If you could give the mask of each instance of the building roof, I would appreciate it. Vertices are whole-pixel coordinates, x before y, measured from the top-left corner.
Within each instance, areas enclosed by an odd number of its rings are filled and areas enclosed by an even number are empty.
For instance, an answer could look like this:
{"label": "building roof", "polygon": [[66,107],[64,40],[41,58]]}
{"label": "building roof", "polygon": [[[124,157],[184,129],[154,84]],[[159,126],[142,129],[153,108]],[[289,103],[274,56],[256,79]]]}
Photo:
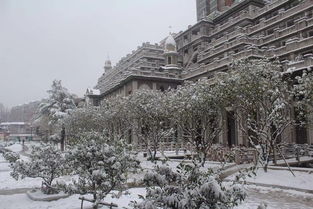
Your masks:
{"label": "building roof", "polygon": [[1,123],[0,124],[2,126],[17,125],[28,125],[28,123],[22,122],[3,122]]}

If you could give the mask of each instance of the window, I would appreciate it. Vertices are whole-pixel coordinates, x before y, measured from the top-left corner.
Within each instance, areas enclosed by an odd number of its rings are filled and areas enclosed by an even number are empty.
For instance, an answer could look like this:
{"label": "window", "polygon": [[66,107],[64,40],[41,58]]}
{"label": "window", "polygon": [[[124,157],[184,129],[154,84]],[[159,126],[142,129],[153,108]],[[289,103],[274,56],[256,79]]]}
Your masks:
{"label": "window", "polygon": [[286,45],[286,41],[282,41],[281,44],[281,46],[285,46]]}
{"label": "window", "polygon": [[269,29],[267,32],[268,36],[269,35],[274,33],[274,29]]}
{"label": "window", "polygon": [[294,20],[289,21],[287,23],[287,27],[290,27],[294,25]]}
{"label": "window", "polygon": [[170,57],[168,57],[168,64],[172,64],[172,58]]}

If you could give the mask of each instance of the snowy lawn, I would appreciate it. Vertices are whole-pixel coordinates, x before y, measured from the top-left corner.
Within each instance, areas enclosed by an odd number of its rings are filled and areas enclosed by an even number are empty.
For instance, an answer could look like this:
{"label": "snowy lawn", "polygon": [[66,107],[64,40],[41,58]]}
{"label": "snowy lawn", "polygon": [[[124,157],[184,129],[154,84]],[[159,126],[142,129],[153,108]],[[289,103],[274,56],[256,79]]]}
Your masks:
{"label": "snowy lawn", "polygon": [[[10,165],[8,162],[4,161],[4,158],[3,160],[1,159],[0,160],[0,172],[9,171],[12,169],[8,166]],[[3,156],[1,155],[0,155],[0,158]]]}
{"label": "snowy lawn", "polygon": [[18,152],[17,153],[22,151],[23,149],[23,148],[22,144],[19,144],[15,143],[15,144],[5,147],[5,148],[10,150],[14,152]]}
{"label": "snowy lawn", "polygon": [[[306,189],[313,190],[313,173],[306,172],[294,171],[295,175],[295,178],[290,171],[286,170],[271,170],[270,168],[266,174],[263,169],[258,169],[257,174],[256,176],[248,177],[247,177],[246,181],[250,183],[258,183],[263,184],[274,185],[285,186],[295,188]],[[234,175],[231,176],[226,179],[233,179]]]}
{"label": "snowy lawn", "polygon": [[31,188],[40,187],[42,182],[40,178],[26,178],[22,180],[17,181],[13,178],[10,175],[10,171],[3,171],[5,172],[0,172],[0,190],[5,190],[21,188]]}
{"label": "snowy lawn", "polygon": [[[268,205],[268,209],[308,209],[312,208],[313,202],[313,195],[299,192],[292,192],[288,191],[265,188],[261,187],[247,186],[247,191],[249,195],[245,202],[239,206],[234,209],[257,209],[257,206],[261,203],[265,203]],[[81,201],[78,199],[80,195],[74,195],[67,198],[49,202],[32,201],[24,194],[17,194],[8,196],[4,195],[0,195],[1,209],[46,209],[50,208],[57,209],[79,209]],[[109,203],[113,202],[119,205],[119,209],[124,208],[131,208],[128,206],[131,201],[138,200],[138,194],[144,195],[146,189],[142,188],[129,189],[130,195],[124,195],[118,199],[109,197],[104,200]],[[91,204],[87,202],[84,203],[85,208],[90,208]]]}

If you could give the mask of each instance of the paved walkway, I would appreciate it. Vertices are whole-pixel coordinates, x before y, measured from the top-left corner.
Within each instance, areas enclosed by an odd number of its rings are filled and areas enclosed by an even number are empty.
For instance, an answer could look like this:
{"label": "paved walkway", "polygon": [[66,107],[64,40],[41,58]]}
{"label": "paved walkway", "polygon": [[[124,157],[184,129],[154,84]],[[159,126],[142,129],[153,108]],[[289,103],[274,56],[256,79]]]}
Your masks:
{"label": "paved walkway", "polygon": [[259,187],[258,188],[247,186],[247,190],[248,196],[243,205],[239,206],[238,209],[256,209],[259,204],[263,202],[267,204],[269,209],[313,209],[313,195],[301,193],[291,192],[291,193],[276,189],[270,189]]}
{"label": "paved walkway", "polygon": [[[16,188],[14,189],[3,189],[1,190],[0,188],[0,195],[7,195],[20,194],[25,193],[30,190],[34,188]],[[25,145],[24,144],[23,149],[19,154],[24,156],[29,157],[29,155],[30,154],[26,153],[29,149],[27,145]],[[6,169],[4,170],[0,170],[0,172],[7,172],[12,170],[10,169]],[[7,161],[1,161],[0,163],[7,163]]]}

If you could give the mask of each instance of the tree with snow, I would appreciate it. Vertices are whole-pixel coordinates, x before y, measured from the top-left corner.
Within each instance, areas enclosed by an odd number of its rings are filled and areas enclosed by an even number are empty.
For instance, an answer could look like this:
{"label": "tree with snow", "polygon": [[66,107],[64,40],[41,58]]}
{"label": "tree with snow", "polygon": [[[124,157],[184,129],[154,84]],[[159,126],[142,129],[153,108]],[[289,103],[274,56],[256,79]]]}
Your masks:
{"label": "tree with snow", "polygon": [[105,134],[101,134],[94,132],[86,133],[82,135],[81,143],[74,145],[70,150],[67,157],[69,165],[72,167],[73,174],[78,176],[78,180],[73,180],[73,183],[68,185],[58,185],[64,190],[69,193],[90,194],[92,195],[94,206],[93,208],[98,208],[98,203],[113,190],[122,188],[126,182],[128,174],[135,171],[138,167],[139,164],[134,156],[131,152],[131,147],[122,140],[110,140]]}
{"label": "tree with snow", "polygon": [[296,119],[298,122],[297,126],[298,125],[305,125],[305,123],[312,123],[313,121],[312,115],[310,115],[306,114],[312,111],[313,107],[313,75],[311,71],[304,70],[301,75],[295,77],[295,81],[294,79],[295,84],[293,90],[294,88],[295,107],[299,114]]}
{"label": "tree with snow", "polygon": [[[131,136],[130,132],[132,131],[134,122],[132,118],[131,118],[129,114],[131,110],[131,106],[129,104],[129,97],[125,97],[117,96],[118,97],[111,98],[103,101],[102,105],[99,110],[102,117],[105,120],[104,123],[106,127],[107,132],[112,139],[119,140],[120,138],[129,139],[130,139]],[[131,143],[131,140],[126,140],[130,143]]]}
{"label": "tree with snow", "polygon": [[13,170],[10,175],[17,180],[22,179],[26,177],[35,178],[41,178],[43,181],[42,187],[41,189],[44,194],[52,194],[58,191],[54,185],[54,180],[59,177],[65,174],[67,169],[65,157],[63,153],[58,149],[56,147],[49,144],[41,144],[40,146],[36,146],[32,147],[32,150],[28,160],[18,159],[13,165]]}
{"label": "tree with snow", "polygon": [[76,108],[73,95],[69,93],[67,89],[63,87],[60,80],[54,80],[53,82],[50,90],[48,90],[49,98],[43,102],[39,105],[39,110],[38,112],[39,120],[43,120],[47,119],[50,126],[55,128],[58,127],[61,129],[59,137],[60,138],[61,146],[61,150],[64,150],[65,130],[64,124],[63,121],[66,116],[68,116],[71,111]]}
{"label": "tree with snow", "polygon": [[67,131],[67,141],[71,144],[80,143],[76,140],[79,139],[81,134],[87,132],[95,132],[102,133],[107,127],[107,119],[98,108],[94,107],[89,107],[85,108],[78,108],[72,111],[70,115],[64,119],[64,124]]}
{"label": "tree with snow", "polygon": [[212,146],[212,144],[218,142],[218,137],[222,129],[221,117],[220,116],[223,109],[223,104],[219,98],[218,89],[207,80],[201,80],[194,83],[187,83],[176,90],[169,92],[166,98],[166,105],[172,115],[170,119],[173,124],[182,132],[184,141],[189,142],[195,149],[198,154],[197,156],[199,161],[204,165],[208,152]]}
{"label": "tree with snow", "polygon": [[162,142],[167,138],[172,136],[173,131],[169,123],[169,112],[167,108],[164,103],[166,95],[159,91],[145,90],[141,90],[136,92],[132,95],[128,97],[128,103],[129,112],[127,116],[130,117],[128,121],[132,121],[133,130],[138,137],[138,141],[146,146],[151,160],[154,161],[161,142]]}
{"label": "tree with snow", "polygon": [[144,177],[144,181],[147,186],[147,192],[145,196],[141,196],[142,202],[133,202],[134,208],[141,209],[155,209],[159,208],[176,209],[193,209],[214,208],[227,209],[232,208],[245,199],[246,195],[238,184],[223,185],[218,179],[218,174],[213,172],[213,170],[204,171],[202,167],[196,164],[185,164],[181,163],[175,170],[167,166],[157,166],[153,171],[149,171]]}
{"label": "tree with snow", "polygon": [[220,76],[217,87],[221,88],[220,93],[220,97],[228,101],[228,106],[234,113],[240,127],[250,143],[259,153],[259,161],[266,172],[271,156],[273,156],[273,162],[276,163],[277,152],[282,155],[279,144],[283,141],[282,134],[294,121],[290,116],[290,110],[291,94],[288,81],[284,76],[281,65],[277,61],[271,62],[264,59],[258,59],[254,60],[248,59],[244,59],[233,63],[229,72]]}

